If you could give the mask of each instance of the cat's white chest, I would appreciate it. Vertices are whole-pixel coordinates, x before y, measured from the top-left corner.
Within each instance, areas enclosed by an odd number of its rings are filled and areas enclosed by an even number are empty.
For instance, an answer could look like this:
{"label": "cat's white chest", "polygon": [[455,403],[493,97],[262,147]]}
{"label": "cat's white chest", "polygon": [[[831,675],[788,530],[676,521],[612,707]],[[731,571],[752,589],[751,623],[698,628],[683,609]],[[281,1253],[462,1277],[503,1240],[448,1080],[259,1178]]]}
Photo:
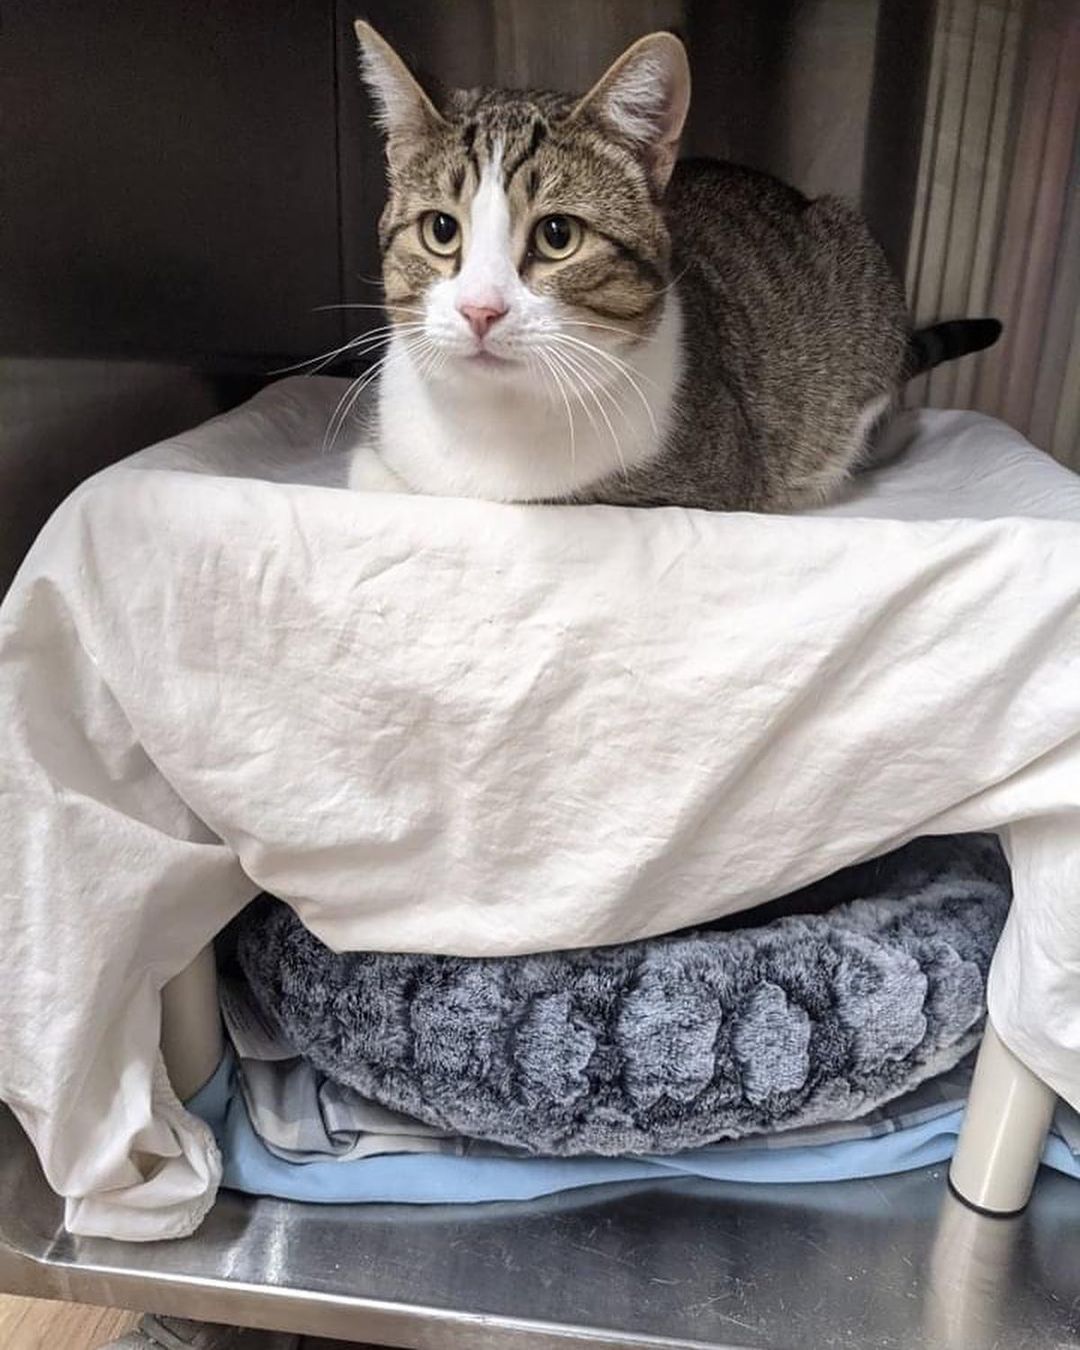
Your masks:
{"label": "cat's white chest", "polygon": [[405,491],[506,501],[567,497],[605,478],[648,462],[663,450],[680,368],[679,338],[682,324],[676,302],[670,301],[655,332],[624,359],[624,370],[606,372],[597,360],[591,379],[580,370],[575,380],[564,366],[559,380],[539,366],[525,381],[478,369],[429,379],[394,343],[379,384],[377,445],[356,447],[349,486],[360,491]]}

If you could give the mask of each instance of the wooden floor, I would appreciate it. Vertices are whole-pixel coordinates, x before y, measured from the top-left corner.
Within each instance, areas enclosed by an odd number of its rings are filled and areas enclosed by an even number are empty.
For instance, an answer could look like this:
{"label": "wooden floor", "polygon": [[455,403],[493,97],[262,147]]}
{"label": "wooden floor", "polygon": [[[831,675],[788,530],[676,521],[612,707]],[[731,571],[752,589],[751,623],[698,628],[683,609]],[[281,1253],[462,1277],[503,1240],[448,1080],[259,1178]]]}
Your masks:
{"label": "wooden floor", "polygon": [[135,1326],[139,1319],[137,1314],[89,1307],[76,1304],[24,1299],[0,1294],[0,1346],[5,1350],[94,1350]]}
{"label": "wooden floor", "polygon": [[[137,1325],[139,1314],[67,1303],[26,1299],[0,1294],[0,1350],[95,1350]],[[349,1350],[345,1342],[305,1338],[300,1350]],[[374,1347],[353,1347],[353,1350],[374,1350]]]}

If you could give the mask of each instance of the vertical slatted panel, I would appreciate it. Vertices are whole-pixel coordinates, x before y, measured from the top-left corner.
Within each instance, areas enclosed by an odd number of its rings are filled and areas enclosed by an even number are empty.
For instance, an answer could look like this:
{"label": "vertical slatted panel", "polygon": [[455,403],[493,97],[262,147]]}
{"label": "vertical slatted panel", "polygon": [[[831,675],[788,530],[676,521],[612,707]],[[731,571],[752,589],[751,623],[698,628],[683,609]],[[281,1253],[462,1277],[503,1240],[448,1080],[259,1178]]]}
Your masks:
{"label": "vertical slatted panel", "polygon": [[1080,462],[1076,385],[1080,382],[1080,344],[1076,315],[1080,297],[1080,216],[1077,137],[1080,132],[1080,7],[1072,0],[939,0],[907,273],[908,290],[917,322],[993,312],[1005,321],[1005,337],[991,353],[944,366],[911,385],[907,405],[970,406],[1004,417],[1067,462]]}
{"label": "vertical slatted panel", "polygon": [[1073,325],[1069,349],[1066,358],[1066,377],[1062,382],[1060,399],[1056,411],[1054,427],[1049,447],[1058,458],[1080,472],[1080,305],[1074,308]]}
{"label": "vertical slatted panel", "polygon": [[[1007,161],[1011,140],[1009,135],[1014,104],[1014,93],[1024,0],[1010,0],[1001,13],[987,122],[986,141],[981,163],[981,179],[973,235],[973,246],[966,292],[954,297],[955,313],[976,316],[989,313],[991,308],[992,276],[1000,218],[1007,179]],[[982,357],[976,357],[954,365],[953,405],[962,407],[970,406],[975,396],[976,380]]]}
{"label": "vertical slatted panel", "polygon": [[[950,265],[958,262],[962,265],[968,233],[961,225],[957,202],[961,189],[962,152],[967,126],[968,98],[976,49],[975,34],[979,7],[978,0],[951,0],[939,120],[939,130],[920,279],[919,310],[931,316],[944,315],[946,283]],[[931,375],[927,384],[926,401],[937,406],[943,398]]]}
{"label": "vertical slatted panel", "polygon": [[[935,317],[975,312],[972,286],[983,191],[987,177],[989,144],[993,123],[994,97],[1000,72],[1006,9],[981,3],[971,7],[971,27],[965,35],[968,47],[963,102],[958,129],[956,158],[951,189],[947,231],[949,244],[944,253],[933,310]],[[936,406],[952,406],[957,400],[957,384],[961,366],[952,362],[931,373],[928,399]]]}
{"label": "vertical slatted panel", "polygon": [[[874,235],[880,240],[895,270],[904,272],[915,222],[913,207],[918,192],[924,196],[929,157],[921,155],[927,98],[934,48],[933,36],[938,7],[935,0],[883,0],[877,7],[874,35],[874,50],[859,198]],[[920,180],[920,161],[925,172]]]}
{"label": "vertical slatted panel", "polygon": [[1060,237],[1061,245],[1052,282],[1042,343],[1042,350],[1031,415],[1031,434],[1037,443],[1048,447],[1061,459],[1080,470],[1080,132],[1079,128],[1073,146],[1072,168]]}
{"label": "vertical slatted panel", "polygon": [[[922,298],[924,291],[924,266],[926,259],[932,200],[935,188],[935,176],[948,71],[949,39],[953,7],[952,0],[941,0],[938,9],[928,82],[927,111],[923,123],[923,142],[920,158],[906,281],[907,292],[915,319],[920,323],[925,321],[925,308]],[[904,401],[907,406],[923,406],[927,400],[928,380],[924,377],[909,384]]]}
{"label": "vertical slatted panel", "polygon": [[[1026,430],[1054,259],[1057,250],[1068,160],[1054,164],[1061,127],[1053,124],[1058,98],[1067,81],[1060,79],[1060,35],[1054,23],[1033,22],[1022,68],[1023,81],[1015,143],[995,273],[993,304],[1009,325],[1001,344],[983,360],[976,388],[977,403]],[[1043,303],[1038,313],[1033,309],[1041,296]],[[1049,181],[1053,172],[1061,176],[1058,182]],[[1036,4],[1035,20],[1043,7]]]}

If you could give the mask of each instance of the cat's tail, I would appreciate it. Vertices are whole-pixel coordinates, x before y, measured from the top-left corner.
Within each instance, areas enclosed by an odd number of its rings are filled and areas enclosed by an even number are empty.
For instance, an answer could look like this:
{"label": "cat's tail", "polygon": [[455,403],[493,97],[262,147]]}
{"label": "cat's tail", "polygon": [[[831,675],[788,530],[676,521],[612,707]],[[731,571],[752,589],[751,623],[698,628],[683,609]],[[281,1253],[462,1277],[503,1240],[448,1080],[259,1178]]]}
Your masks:
{"label": "cat's tail", "polygon": [[990,318],[949,320],[914,331],[909,340],[905,377],[910,379],[948,361],[989,348],[997,341],[1002,331],[1002,325],[998,320]]}

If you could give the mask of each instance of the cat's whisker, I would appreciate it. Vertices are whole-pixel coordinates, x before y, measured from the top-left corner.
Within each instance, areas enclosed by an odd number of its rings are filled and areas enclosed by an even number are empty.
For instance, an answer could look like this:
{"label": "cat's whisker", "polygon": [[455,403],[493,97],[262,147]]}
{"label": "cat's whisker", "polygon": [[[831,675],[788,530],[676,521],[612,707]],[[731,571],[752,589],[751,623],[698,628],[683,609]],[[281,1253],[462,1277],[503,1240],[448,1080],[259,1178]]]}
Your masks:
{"label": "cat's whisker", "polygon": [[430,366],[426,368],[430,378],[436,377],[440,374],[448,359],[446,351],[436,343],[430,342],[431,353],[430,351],[431,362]]}
{"label": "cat's whisker", "polygon": [[357,402],[365,391],[394,357],[401,354],[396,352],[388,352],[368,370],[351,383],[336,408],[324,437],[323,452],[328,453],[333,450],[338,437],[348,421]]}
{"label": "cat's whisker", "polygon": [[389,351],[358,377],[352,381],[337,404],[331,417],[323,440],[322,451],[327,454],[332,450],[341,431],[348,420],[356,403],[366,389],[392,360],[407,354],[407,345],[403,350]]}
{"label": "cat's whisker", "polygon": [[561,327],[584,327],[614,333],[636,344],[651,344],[656,342],[657,338],[652,334],[637,334],[614,325],[599,323],[591,321],[563,319],[559,321]]}
{"label": "cat's whisker", "polygon": [[429,378],[436,374],[441,366],[444,354],[436,344],[429,339],[423,339],[409,351],[415,351],[417,358],[417,369],[422,378]]}
{"label": "cat's whisker", "polygon": [[401,355],[410,359],[422,377],[427,378],[441,361],[444,354],[435,342],[423,332],[404,340]]}
{"label": "cat's whisker", "polygon": [[591,397],[609,432],[614,450],[624,477],[629,476],[620,441],[613,424],[597,394],[589,370],[581,363],[574,363],[572,354],[565,351],[553,350],[548,352],[571,369],[579,373],[583,390]]}
{"label": "cat's whisker", "polygon": [[623,358],[603,348],[580,337],[564,333],[557,333],[554,339],[572,343],[576,347],[590,353],[614,367],[627,377],[637,377],[656,388],[656,382],[642,372],[636,370]]}
{"label": "cat's whisker", "polygon": [[337,435],[337,420],[342,411],[351,392],[359,381],[360,376],[357,381],[352,381],[339,400],[328,422],[321,446],[321,453],[325,455],[332,449]]}
{"label": "cat's whisker", "polygon": [[385,284],[385,278],[382,276],[369,276],[365,274],[354,274],[348,279],[352,282],[358,282],[365,285],[376,286],[382,288]]}
{"label": "cat's whisker", "polygon": [[[605,379],[597,377],[596,371],[589,368],[577,353],[562,351],[560,355],[562,360],[569,363],[578,373],[582,382],[595,402],[602,396],[621,417],[626,427],[632,431],[634,424],[634,420],[624,403]],[[617,454],[622,445],[617,442],[616,448]]]}
{"label": "cat's whisker", "polygon": [[424,328],[423,324],[411,323],[407,325],[390,325],[374,330],[368,330],[329,352],[283,367],[268,371],[270,375],[283,374],[309,366],[313,368],[305,372],[310,375],[316,373],[345,353],[364,354],[371,348],[375,347],[388,340],[397,331],[419,328]]}
{"label": "cat's whisker", "polygon": [[351,343],[338,351],[322,359],[310,369],[305,372],[305,377],[310,377],[318,374],[327,366],[335,362],[344,353],[348,353],[347,360],[367,356],[390,341],[393,333],[387,332],[360,342]]}
{"label": "cat's whisker", "polygon": [[[385,311],[389,306],[384,303],[347,302],[343,303],[324,304],[311,308],[313,313],[339,310],[356,309],[367,309]],[[421,307],[394,305],[389,308],[395,308],[403,312],[423,315],[424,311]]]}
{"label": "cat's whisker", "polygon": [[380,339],[386,339],[398,334],[406,334],[419,332],[425,330],[426,322],[412,320],[405,323],[393,323],[374,329],[369,329],[350,340],[342,350],[348,350],[360,347],[370,342]]}
{"label": "cat's whisker", "polygon": [[644,292],[645,295],[652,297],[659,297],[667,294],[672,291],[675,287],[687,274],[690,269],[690,265],[688,263],[683,269],[664,286],[651,291]]}
{"label": "cat's whisker", "polygon": [[632,420],[623,406],[623,400],[616,388],[622,376],[617,370],[614,375],[587,352],[580,351],[575,348],[561,345],[557,348],[564,360],[572,362],[574,368],[580,371],[592,390],[603,395],[619,412],[628,426],[632,425]]}
{"label": "cat's whisker", "polygon": [[338,347],[322,354],[287,366],[270,370],[269,374],[282,374],[308,366],[312,366],[320,369],[331,362],[344,353],[355,349],[376,336],[386,333],[386,328],[356,336]]}
{"label": "cat's whisker", "polygon": [[[351,382],[339,400],[328,422],[327,428],[324,433],[321,451],[325,455],[332,451],[340,431],[350,414],[354,400],[350,401],[354,392],[360,389],[368,372]],[[383,357],[372,369],[379,369],[387,358]]]}
{"label": "cat's whisker", "polygon": [[[567,352],[561,351],[558,358],[577,374],[582,389],[589,397],[600,415],[609,434],[614,452],[624,478],[629,474],[618,433],[599,395],[605,395],[623,415],[629,426],[630,421],[611,392],[602,382],[598,382],[588,368],[573,359]],[[597,434],[602,435],[600,428],[596,427]]]}
{"label": "cat's whisker", "polygon": [[598,438],[602,437],[603,432],[590,406],[586,403],[578,380],[573,369],[566,361],[562,353],[548,352],[547,357],[555,360],[562,366],[567,378],[567,382],[571,392],[576,399],[587,419],[590,427]]}
{"label": "cat's whisker", "polygon": [[627,364],[595,345],[567,334],[559,334],[552,340],[558,343],[569,343],[583,355],[588,352],[592,357],[606,362],[621,375],[634,390],[640,399],[654,434],[659,435],[659,429],[650,403],[640,386],[635,375],[639,375],[649,383],[654,383],[639,372],[634,373]]}
{"label": "cat's whisker", "polygon": [[576,433],[572,410],[560,377],[556,368],[549,359],[550,354],[538,350],[537,354],[550,373],[561,398],[567,415],[570,444],[571,465],[576,467]]}
{"label": "cat's whisker", "polygon": [[579,384],[579,372],[575,370],[572,364],[566,361],[565,354],[550,349],[547,354],[549,360],[554,360],[566,374],[568,386],[589,420],[590,426],[598,437],[602,434],[600,426],[597,422],[590,406],[584,401]]}

